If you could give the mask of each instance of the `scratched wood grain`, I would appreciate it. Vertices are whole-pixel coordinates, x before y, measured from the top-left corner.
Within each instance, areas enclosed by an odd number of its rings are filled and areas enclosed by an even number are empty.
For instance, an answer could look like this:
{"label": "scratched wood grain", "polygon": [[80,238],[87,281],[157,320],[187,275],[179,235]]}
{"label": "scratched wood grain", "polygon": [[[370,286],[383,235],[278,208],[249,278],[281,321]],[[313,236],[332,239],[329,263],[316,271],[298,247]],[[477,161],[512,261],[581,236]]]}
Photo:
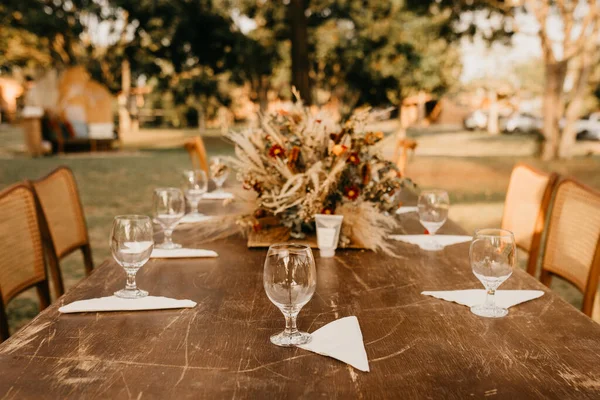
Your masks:
{"label": "scratched wood grain", "polygon": [[[425,252],[413,245],[397,243],[402,258],[392,258],[366,251],[352,250],[338,251],[333,259],[322,259],[316,254],[318,281],[316,294],[299,315],[300,329],[312,331],[338,318],[356,314],[361,326],[371,369],[370,374],[357,371],[339,361],[298,349],[279,348],[269,343],[269,335],[283,328],[283,317],[263,293],[262,268],[266,250],[248,249],[244,238],[237,236],[201,244],[220,253],[220,258],[188,260],[152,260],[139,272],[139,285],[154,295],[191,299],[199,303],[195,309],[58,315],[59,305],[80,299],[110,295],[124,284],[125,273],[112,261],[106,261],[81,283],[0,347],[0,399],[46,398],[177,399],[188,398],[324,398],[331,399],[364,398],[438,399],[493,398],[523,399],[527,398],[600,399],[600,327],[526,274],[517,270],[502,288],[544,289],[544,297],[512,308],[506,318],[493,320],[476,317],[466,307],[419,295],[424,290],[480,288],[468,265],[468,244],[455,245],[438,252]],[[403,233],[420,233],[422,229],[413,214],[401,216]],[[196,236],[183,229],[175,238],[189,244],[200,246]],[[447,233],[463,232],[450,222],[442,229]]]}

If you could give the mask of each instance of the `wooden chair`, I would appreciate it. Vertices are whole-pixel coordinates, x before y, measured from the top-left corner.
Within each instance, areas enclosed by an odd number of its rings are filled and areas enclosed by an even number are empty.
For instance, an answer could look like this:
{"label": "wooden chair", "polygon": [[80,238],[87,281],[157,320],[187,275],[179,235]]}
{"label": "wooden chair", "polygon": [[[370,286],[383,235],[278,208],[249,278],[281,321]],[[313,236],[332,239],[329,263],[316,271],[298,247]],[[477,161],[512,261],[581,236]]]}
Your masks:
{"label": "wooden chair", "polygon": [[401,139],[396,142],[396,146],[394,154],[394,161],[398,169],[403,177],[405,176],[408,159],[408,152],[415,150],[417,146],[417,142],[415,140],[404,138],[406,139]]}
{"label": "wooden chair", "polygon": [[[33,182],[33,186],[38,197],[44,217],[47,222],[50,238],[47,248],[49,252],[55,256],[56,260],[60,260],[78,250],[82,250],[86,275],[90,274],[93,268],[93,263],[88,232],[75,178],[71,170],[65,166],[60,166],[45,177]],[[57,265],[58,276],[53,276],[53,281],[57,297],[62,295],[64,291],[63,280]]]}
{"label": "wooden chair", "polygon": [[541,248],[543,234],[553,190],[559,177],[556,173],[545,173],[523,163],[519,163],[513,168],[505,201],[502,223],[502,228],[513,232],[518,247],[528,252],[529,256],[527,267],[527,272],[535,277]]}
{"label": "wooden chair", "polygon": [[583,299],[582,312],[591,317],[598,286],[600,271],[600,193],[572,179],[567,179],[560,182],[557,187],[551,212],[542,264],[541,282],[547,286],[551,283],[552,276],[557,275],[567,280],[579,289],[584,295]]}
{"label": "wooden chair", "polygon": [[186,141],[184,145],[185,149],[187,150],[191,160],[194,169],[201,169],[205,171],[208,177],[209,172],[208,161],[205,147],[202,139],[199,135],[193,138]]}
{"label": "wooden chair", "polygon": [[34,191],[28,183],[21,183],[12,186],[0,192],[0,335],[0,342],[9,337],[9,329],[5,306],[16,296],[25,290],[35,286],[37,290],[40,303],[40,310],[45,309],[50,303],[50,299],[43,245],[47,228],[42,218]]}

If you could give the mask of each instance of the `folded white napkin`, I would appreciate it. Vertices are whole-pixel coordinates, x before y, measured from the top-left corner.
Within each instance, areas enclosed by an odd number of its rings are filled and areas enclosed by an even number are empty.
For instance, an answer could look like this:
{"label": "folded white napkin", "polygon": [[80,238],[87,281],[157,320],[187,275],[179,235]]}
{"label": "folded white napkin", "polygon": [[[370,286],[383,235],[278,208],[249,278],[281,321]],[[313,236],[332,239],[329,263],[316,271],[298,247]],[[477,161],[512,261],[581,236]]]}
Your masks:
{"label": "folded white napkin", "polygon": [[218,254],[214,251],[210,250],[181,248],[177,249],[162,249],[154,248],[151,255],[151,258],[199,258],[214,257],[218,257]]}
{"label": "folded white napkin", "polygon": [[426,250],[430,250],[430,245],[432,241],[441,245],[444,247],[460,243],[469,242],[472,240],[472,236],[456,235],[390,235],[389,238],[395,240],[417,245],[422,249]]}
{"label": "folded white napkin", "polygon": [[210,192],[206,193],[203,195],[203,199],[210,200],[223,200],[232,199],[235,197],[232,193],[224,191],[220,192],[214,191],[216,192]]}
{"label": "folded white napkin", "polygon": [[126,299],[113,296],[98,298],[76,301],[67,305],[60,307],[58,312],[65,313],[90,312],[117,311],[126,311],[149,310],[187,308],[192,308],[196,306],[196,302],[189,300],[180,300],[163,297],[148,296],[136,299]]}
{"label": "folded white napkin", "polygon": [[363,342],[363,338],[357,318],[353,316],[339,319],[328,324],[315,331],[311,334],[312,340],[308,344],[297,346],[303,349],[334,358],[346,363],[364,372],[369,372],[369,368],[367,356]]}
{"label": "folded white napkin", "polygon": [[[482,289],[470,289],[468,290],[438,291],[425,291],[420,294],[431,296],[470,307],[477,305],[484,304],[486,297],[486,291]],[[496,303],[499,307],[508,308],[518,304],[538,298],[542,296],[545,292],[538,290],[497,290],[495,296]]]}
{"label": "folded white napkin", "polygon": [[418,207],[414,206],[402,206],[396,210],[396,214],[402,214],[415,212],[415,214],[418,210]]}
{"label": "folded white napkin", "polygon": [[196,223],[203,222],[211,219],[212,217],[207,215],[197,214],[186,214],[179,222],[179,224]]}

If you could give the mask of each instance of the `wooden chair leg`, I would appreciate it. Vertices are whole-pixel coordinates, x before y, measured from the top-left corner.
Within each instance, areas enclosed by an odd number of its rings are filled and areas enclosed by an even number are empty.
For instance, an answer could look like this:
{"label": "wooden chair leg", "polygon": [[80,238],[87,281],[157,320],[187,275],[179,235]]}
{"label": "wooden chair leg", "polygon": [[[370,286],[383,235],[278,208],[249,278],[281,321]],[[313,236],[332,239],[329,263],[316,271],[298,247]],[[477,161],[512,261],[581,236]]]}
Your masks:
{"label": "wooden chair leg", "polygon": [[5,340],[9,338],[10,334],[9,329],[8,319],[6,313],[4,303],[0,294],[0,343]]}
{"label": "wooden chair leg", "polygon": [[81,247],[81,249],[83,254],[85,270],[86,272],[86,276],[90,275],[93,269],[93,260],[92,255],[91,248],[89,244],[87,244]]}
{"label": "wooden chair leg", "polygon": [[36,287],[40,304],[40,311],[44,310],[46,308],[50,305],[51,301],[50,300],[50,293],[48,283],[47,281],[44,281],[37,284]]}
{"label": "wooden chair leg", "polygon": [[48,265],[48,271],[50,276],[51,276],[55,293],[55,297],[58,298],[64,294],[64,285],[58,259],[56,258],[51,249],[46,250]]}
{"label": "wooden chair leg", "polygon": [[540,276],[540,282],[546,286],[549,288],[552,280],[552,274],[546,270],[542,269]]}

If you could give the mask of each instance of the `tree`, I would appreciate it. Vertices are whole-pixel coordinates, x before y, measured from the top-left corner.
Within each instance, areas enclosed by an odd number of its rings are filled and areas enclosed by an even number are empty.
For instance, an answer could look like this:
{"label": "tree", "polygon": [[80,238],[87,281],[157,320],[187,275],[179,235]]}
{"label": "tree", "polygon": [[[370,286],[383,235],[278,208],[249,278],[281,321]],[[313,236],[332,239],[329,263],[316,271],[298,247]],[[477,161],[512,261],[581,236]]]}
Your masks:
{"label": "tree", "polygon": [[[598,41],[598,33],[600,29],[600,16],[596,0],[526,0],[525,7],[537,20],[540,27],[538,33],[541,43],[545,67],[544,110],[544,124],[543,131],[545,139],[542,155],[543,160],[569,156],[571,147],[575,140],[576,130],[575,124],[580,112],[585,92],[588,87],[591,69],[597,63]],[[573,84],[569,92],[565,90],[565,80],[570,73]],[[560,120],[565,117],[565,126],[561,133]],[[548,26],[554,22],[552,31]],[[557,28],[561,30],[560,34],[556,35]]]}

